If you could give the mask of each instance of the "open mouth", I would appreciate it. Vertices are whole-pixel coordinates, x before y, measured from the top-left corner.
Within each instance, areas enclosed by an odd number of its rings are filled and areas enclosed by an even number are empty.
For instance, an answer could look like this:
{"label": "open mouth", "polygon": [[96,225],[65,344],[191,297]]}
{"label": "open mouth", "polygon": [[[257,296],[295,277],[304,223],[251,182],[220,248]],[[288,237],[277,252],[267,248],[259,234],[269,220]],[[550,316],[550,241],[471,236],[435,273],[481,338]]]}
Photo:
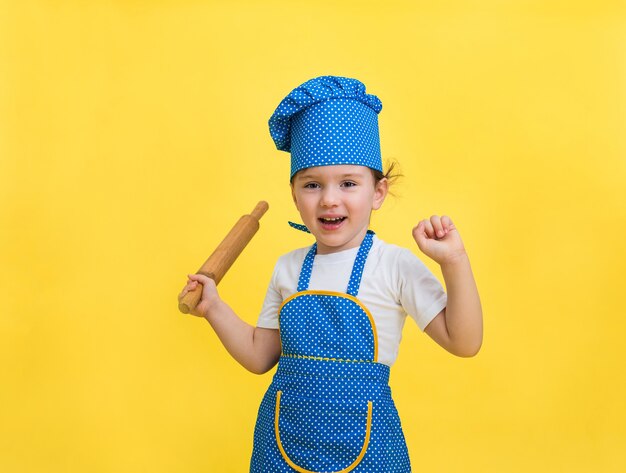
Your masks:
{"label": "open mouth", "polygon": [[329,224],[336,224],[341,222],[345,220],[347,218],[345,217],[335,217],[331,218],[321,218],[317,219],[322,223]]}
{"label": "open mouth", "polygon": [[338,217],[326,218],[322,217],[324,218],[318,218],[318,220],[322,225],[323,228],[328,229],[334,229],[339,227],[346,218],[347,217]]}

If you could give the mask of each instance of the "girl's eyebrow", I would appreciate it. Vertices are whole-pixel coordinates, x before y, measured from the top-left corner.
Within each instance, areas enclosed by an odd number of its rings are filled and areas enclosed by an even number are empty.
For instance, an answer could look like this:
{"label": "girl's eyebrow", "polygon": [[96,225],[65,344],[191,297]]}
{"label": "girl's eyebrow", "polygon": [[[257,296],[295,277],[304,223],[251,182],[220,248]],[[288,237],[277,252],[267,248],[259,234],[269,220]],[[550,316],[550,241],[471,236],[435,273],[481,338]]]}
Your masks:
{"label": "girl's eyebrow", "polygon": [[317,177],[313,174],[307,173],[305,173],[297,176],[296,175],[296,179],[306,180],[307,179],[314,179]]}

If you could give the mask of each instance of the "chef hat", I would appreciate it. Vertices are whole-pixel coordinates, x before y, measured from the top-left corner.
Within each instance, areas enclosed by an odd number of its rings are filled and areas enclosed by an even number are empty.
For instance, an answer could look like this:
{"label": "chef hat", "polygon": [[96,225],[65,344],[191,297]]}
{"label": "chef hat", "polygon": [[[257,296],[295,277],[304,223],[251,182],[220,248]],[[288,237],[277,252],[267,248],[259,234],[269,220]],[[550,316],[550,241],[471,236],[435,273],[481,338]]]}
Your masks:
{"label": "chef hat", "polygon": [[382,164],[377,114],[382,110],[382,103],[377,96],[365,93],[365,85],[356,79],[333,76],[321,76],[307,81],[290,92],[281,102],[269,120],[269,130],[278,150],[291,152],[291,178],[298,171],[305,168],[316,166],[347,164],[363,165],[382,172]]}

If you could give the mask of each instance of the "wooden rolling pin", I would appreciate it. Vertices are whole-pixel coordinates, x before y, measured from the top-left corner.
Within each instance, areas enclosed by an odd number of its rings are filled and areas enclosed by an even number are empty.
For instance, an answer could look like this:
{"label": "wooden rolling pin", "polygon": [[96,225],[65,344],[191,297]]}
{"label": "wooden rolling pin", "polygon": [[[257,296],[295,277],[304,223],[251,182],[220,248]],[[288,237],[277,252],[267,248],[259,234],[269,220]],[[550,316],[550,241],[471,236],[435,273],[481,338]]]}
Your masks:
{"label": "wooden rolling pin", "polygon": [[[195,274],[202,274],[214,280],[217,285],[255,234],[259,228],[259,220],[265,213],[268,209],[268,203],[264,201],[260,201],[253,210],[251,214],[242,216],[215,250]],[[187,314],[198,304],[202,294],[202,285],[200,284],[194,290],[187,293],[179,302],[178,307],[181,312]]]}

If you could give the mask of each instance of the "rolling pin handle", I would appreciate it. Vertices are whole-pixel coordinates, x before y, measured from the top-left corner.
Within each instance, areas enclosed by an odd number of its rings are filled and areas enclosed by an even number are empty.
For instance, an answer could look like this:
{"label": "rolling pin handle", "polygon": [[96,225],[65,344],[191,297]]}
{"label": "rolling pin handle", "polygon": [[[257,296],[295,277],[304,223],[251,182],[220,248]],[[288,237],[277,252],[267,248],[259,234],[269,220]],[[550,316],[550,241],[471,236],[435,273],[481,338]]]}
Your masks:
{"label": "rolling pin handle", "polygon": [[265,201],[260,201],[256,206],[252,212],[251,215],[252,216],[257,220],[258,220],[265,214],[269,207],[268,203]]}
{"label": "rolling pin handle", "polygon": [[[253,210],[251,214],[242,216],[236,224],[230,231],[207,260],[195,274],[202,274],[214,280],[217,285],[233,263],[249,242],[259,228],[259,219],[265,214],[269,207],[267,201],[260,201]],[[201,284],[193,290],[189,292],[182,298],[179,301],[178,307],[181,312],[186,314],[191,312],[197,305],[201,298],[203,288]]]}

